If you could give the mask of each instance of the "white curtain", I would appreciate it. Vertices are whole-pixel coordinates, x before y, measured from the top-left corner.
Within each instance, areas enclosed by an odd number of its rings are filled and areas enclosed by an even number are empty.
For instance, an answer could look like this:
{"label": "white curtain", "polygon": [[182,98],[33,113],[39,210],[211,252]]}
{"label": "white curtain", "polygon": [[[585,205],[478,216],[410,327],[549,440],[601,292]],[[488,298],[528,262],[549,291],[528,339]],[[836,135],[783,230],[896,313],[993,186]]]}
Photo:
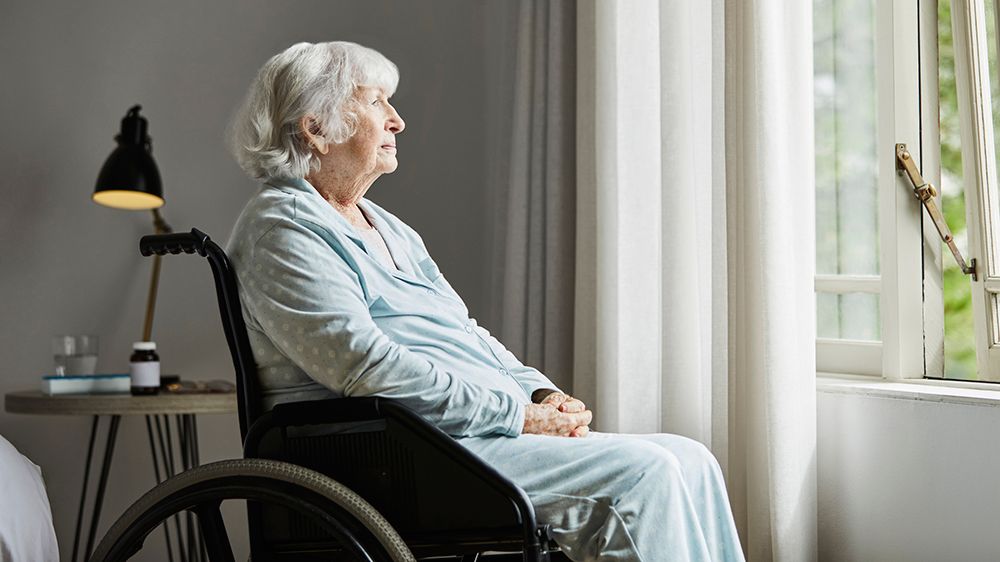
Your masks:
{"label": "white curtain", "polygon": [[493,271],[500,272],[492,314],[497,321],[500,340],[525,363],[544,371],[560,388],[571,385],[573,359],[575,179],[575,18],[576,4],[571,0],[521,0],[517,6],[513,76],[511,110],[512,121],[499,129],[501,136],[509,126],[508,167],[493,174],[495,220],[493,238]]}
{"label": "white curtain", "polygon": [[595,409],[595,429],[628,432],[664,431],[688,435],[711,446],[726,474],[737,524],[749,559],[799,561],[816,559],[816,491],[813,149],[811,3],[794,0],[662,0],[592,0],[578,4],[577,157],[577,239],[574,392]]}

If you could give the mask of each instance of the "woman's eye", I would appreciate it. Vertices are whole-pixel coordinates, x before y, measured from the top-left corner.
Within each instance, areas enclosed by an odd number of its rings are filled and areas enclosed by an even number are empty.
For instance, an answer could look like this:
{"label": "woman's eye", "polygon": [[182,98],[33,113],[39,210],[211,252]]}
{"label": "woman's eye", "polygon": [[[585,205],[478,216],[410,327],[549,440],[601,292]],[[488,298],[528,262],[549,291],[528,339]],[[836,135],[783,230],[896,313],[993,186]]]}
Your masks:
{"label": "woman's eye", "polygon": [[375,99],[371,104],[371,105],[375,105],[379,103],[380,100],[379,99]]}

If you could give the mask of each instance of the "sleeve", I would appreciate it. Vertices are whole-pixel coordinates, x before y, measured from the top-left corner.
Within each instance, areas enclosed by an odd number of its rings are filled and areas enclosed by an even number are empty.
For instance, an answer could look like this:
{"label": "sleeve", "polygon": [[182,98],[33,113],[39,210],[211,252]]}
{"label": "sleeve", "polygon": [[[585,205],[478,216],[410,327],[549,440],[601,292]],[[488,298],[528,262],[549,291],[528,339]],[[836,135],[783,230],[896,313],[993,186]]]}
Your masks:
{"label": "sleeve", "polygon": [[[536,369],[525,365],[496,338],[486,328],[476,325],[476,332],[487,344],[520,385],[530,399],[534,391],[544,388],[562,392],[549,378]],[[411,230],[411,234],[419,248],[428,256],[422,263],[427,262],[430,266],[430,275],[433,282],[440,282],[455,299],[462,300],[427,253],[419,236]]]}
{"label": "sleeve", "polygon": [[[534,391],[544,388],[562,392],[549,378],[536,369],[525,365],[496,338],[485,328],[477,325],[476,331],[501,361],[525,392],[530,399]],[[410,242],[418,247],[427,260],[433,266],[433,274],[432,281],[440,281],[453,297],[461,301],[461,297],[450,284],[430,257],[419,234],[400,220],[399,224],[403,226],[405,234],[410,238]]]}
{"label": "sleeve", "polygon": [[529,399],[535,391],[541,389],[551,389],[559,392],[563,392],[545,375],[536,369],[525,365],[484,327],[477,325],[476,330],[501,360],[511,374],[524,390]]}
{"label": "sleeve", "polygon": [[257,241],[241,275],[241,290],[245,291],[250,311],[280,351],[317,382],[344,396],[381,396],[398,400],[452,436],[520,435],[524,422],[524,406],[507,394],[470,383],[438,368],[430,362],[391,340],[372,320],[368,306],[378,297],[366,288],[352,266],[353,260],[331,233],[318,226],[294,221],[282,221],[272,227]]}

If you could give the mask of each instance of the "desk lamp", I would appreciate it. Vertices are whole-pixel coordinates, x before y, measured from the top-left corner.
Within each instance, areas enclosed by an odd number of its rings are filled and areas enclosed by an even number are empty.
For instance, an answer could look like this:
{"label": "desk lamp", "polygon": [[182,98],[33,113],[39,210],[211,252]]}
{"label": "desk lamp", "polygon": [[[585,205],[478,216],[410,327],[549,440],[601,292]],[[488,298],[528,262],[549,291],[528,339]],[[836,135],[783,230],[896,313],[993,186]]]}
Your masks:
{"label": "desk lamp", "polygon": [[[158,210],[164,203],[160,176],[155,162],[152,157],[151,140],[147,134],[148,122],[139,113],[141,106],[137,105],[129,110],[121,122],[121,132],[114,138],[118,145],[107,159],[100,171],[92,198],[94,202],[109,207],[127,210],[151,210],[156,234],[171,233],[172,229],[164,220]],[[157,293],[160,267],[160,255],[154,256],[142,341],[151,341],[151,332]]]}

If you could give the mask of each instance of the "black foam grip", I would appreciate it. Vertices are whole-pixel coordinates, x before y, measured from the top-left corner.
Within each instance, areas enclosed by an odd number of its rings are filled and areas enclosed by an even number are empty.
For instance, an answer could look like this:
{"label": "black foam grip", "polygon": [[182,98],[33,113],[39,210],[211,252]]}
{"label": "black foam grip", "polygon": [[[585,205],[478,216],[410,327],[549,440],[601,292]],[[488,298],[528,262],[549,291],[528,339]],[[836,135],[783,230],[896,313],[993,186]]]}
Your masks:
{"label": "black foam grip", "polygon": [[196,229],[192,229],[189,233],[160,234],[143,236],[140,240],[139,246],[140,252],[143,256],[185,253],[191,254],[197,253],[205,257],[205,245],[211,240],[206,234]]}

